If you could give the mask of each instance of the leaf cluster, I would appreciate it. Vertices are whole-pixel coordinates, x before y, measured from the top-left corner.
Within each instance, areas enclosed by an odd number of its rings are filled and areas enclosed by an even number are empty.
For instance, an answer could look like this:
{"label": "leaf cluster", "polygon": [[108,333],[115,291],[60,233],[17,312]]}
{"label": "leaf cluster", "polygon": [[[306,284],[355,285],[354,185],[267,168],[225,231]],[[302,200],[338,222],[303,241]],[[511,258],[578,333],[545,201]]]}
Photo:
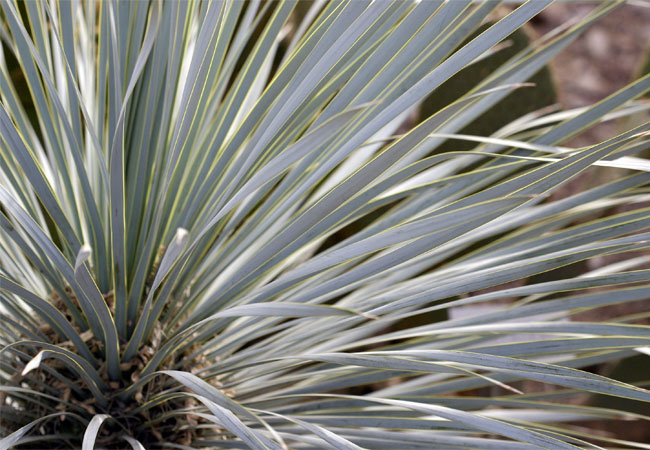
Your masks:
{"label": "leaf cluster", "polygon": [[[648,311],[596,322],[583,317],[607,306],[647,301],[650,294],[650,162],[637,156],[650,146],[647,122],[585,149],[570,147],[571,137],[600,122],[647,113],[650,104],[637,98],[650,89],[648,74],[593,106],[565,111],[550,108],[526,114],[485,137],[459,133],[508,95],[533,86],[526,82],[594,22],[623,3],[599,3],[585,16],[519,50],[461,96],[414,122],[420,103],[460,71],[499,53],[508,37],[553,2],[532,0],[502,14],[496,1],[442,0],[263,1],[259,0],[89,2],[1,0],[0,12],[0,448],[170,448],[505,449],[646,448],[612,436],[595,437],[582,425],[598,420],[649,420],[638,411],[589,406],[583,399],[591,393],[649,402],[648,382],[629,384],[596,374],[588,368],[649,352]],[[568,193],[560,188],[598,165],[618,175],[587,190]],[[564,276],[563,267],[600,260],[578,276]]]}

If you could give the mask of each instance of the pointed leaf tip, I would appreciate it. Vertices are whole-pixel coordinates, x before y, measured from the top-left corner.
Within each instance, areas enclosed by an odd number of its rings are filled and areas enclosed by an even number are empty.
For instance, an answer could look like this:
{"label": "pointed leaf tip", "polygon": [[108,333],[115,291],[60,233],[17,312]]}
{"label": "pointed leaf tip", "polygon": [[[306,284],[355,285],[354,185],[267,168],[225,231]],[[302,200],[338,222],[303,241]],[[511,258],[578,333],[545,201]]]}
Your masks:
{"label": "pointed leaf tip", "polygon": [[43,358],[44,351],[40,351],[39,353],[26,364],[21,374],[23,376],[27,375],[31,371],[36,369],[39,368]]}
{"label": "pointed leaf tip", "polygon": [[189,233],[188,230],[179,227],[176,231],[174,239],[179,243],[184,243],[186,240]]}
{"label": "pointed leaf tip", "polygon": [[92,248],[87,244],[83,244],[80,248],[78,252],[76,257],[74,269],[75,273],[76,273],[83,263],[89,258],[92,253]]}

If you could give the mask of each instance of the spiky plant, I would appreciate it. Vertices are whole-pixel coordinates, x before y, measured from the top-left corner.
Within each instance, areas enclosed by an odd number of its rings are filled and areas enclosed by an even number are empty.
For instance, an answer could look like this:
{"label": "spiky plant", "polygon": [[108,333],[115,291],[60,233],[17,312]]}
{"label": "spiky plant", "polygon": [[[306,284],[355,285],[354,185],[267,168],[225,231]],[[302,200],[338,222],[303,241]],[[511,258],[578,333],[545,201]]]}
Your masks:
{"label": "spiky plant", "polygon": [[[647,112],[649,104],[633,100],[650,87],[648,75],[589,108],[527,114],[487,138],[454,134],[518,88],[532,89],[525,82],[593,22],[621,4],[605,0],[580,21],[551,33],[509,60],[462,97],[418,124],[411,119],[420,102],[459,70],[500,50],[506,38],[552,2],[534,0],[501,14],[502,19],[464,46],[465,38],[494,15],[497,2],[376,0],[294,2],[290,1],[25,1],[2,0],[0,72],[0,316],[0,448],[171,448],[570,449],[600,445],[641,448],[619,436],[594,436],[587,425],[601,420],[648,420],[637,411],[590,406],[584,395],[593,393],[649,402],[650,391],[582,369],[646,352],[650,344],[647,309],[630,316],[626,309],[600,324],[588,313],[607,306],[649,299],[650,163],[633,155],[650,147],[647,124],[586,148],[568,148],[568,139],[595,123]],[[594,166],[610,168],[615,175],[583,191],[557,189]],[[441,143],[460,139],[474,141],[473,151],[435,152]],[[557,269],[586,261],[599,261],[577,278]]]}

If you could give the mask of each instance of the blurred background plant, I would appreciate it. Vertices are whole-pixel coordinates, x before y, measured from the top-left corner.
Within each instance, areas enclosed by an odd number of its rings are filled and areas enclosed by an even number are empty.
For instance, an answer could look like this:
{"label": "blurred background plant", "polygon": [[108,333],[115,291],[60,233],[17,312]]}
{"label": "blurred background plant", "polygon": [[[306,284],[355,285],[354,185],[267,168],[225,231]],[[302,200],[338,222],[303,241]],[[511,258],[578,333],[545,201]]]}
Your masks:
{"label": "blurred background plant", "polygon": [[633,24],[649,14],[640,1],[567,4],[536,0],[521,5],[465,1],[409,1],[17,2],[1,1],[0,25],[0,315],[0,448],[269,448],[422,449],[645,448],[649,394],[645,370],[650,339],[647,302],[650,295],[650,163],[641,157],[647,150],[649,76],[601,84],[598,93],[574,104],[575,80],[595,80],[579,62],[572,68],[561,62],[585,45],[605,61],[601,46],[616,47],[601,26],[627,16]]}

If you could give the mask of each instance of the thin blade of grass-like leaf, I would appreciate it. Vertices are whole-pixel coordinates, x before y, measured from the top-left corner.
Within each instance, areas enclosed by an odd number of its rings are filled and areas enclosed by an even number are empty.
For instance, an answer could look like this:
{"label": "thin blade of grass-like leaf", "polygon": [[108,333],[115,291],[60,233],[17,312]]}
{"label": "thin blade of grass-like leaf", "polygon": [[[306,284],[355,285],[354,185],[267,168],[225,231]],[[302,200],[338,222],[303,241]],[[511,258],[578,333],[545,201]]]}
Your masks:
{"label": "thin blade of grass-like leaf", "polygon": [[124,360],[129,361],[135,354],[140,346],[146,330],[146,326],[151,315],[155,317],[156,312],[152,310],[152,304],[154,293],[177,260],[186,246],[188,234],[186,229],[179,228],[172,242],[165,252],[159,266],[143,307],[142,313],[136,324],[135,329],[127,346],[124,352]]}
{"label": "thin blade of grass-like leaf", "polygon": [[5,276],[0,275],[0,284],[2,288],[14,293],[19,296],[38,312],[41,318],[47,322],[59,335],[65,337],[72,342],[79,353],[89,361],[94,361],[95,359],[79,335],[65,318],[62,313],[49,303],[43,300],[36,295],[24,288]]}
{"label": "thin blade of grass-like leaf", "polygon": [[71,413],[61,412],[56,413],[50,414],[39,418],[33,421],[17,430],[0,440],[0,450],[8,450],[19,444],[24,436],[37,425],[53,418],[62,416],[75,416]]}
{"label": "thin blade of grass-like leaf", "polygon": [[336,133],[344,126],[360,111],[364,109],[368,105],[361,105],[361,106],[340,114],[305,136],[266,164],[258,173],[245,184],[241,188],[218,212],[205,226],[198,236],[195,238],[195,242],[212,227],[239,202],[249,195],[255,190],[263,186],[282,174],[285,170],[305,156],[318,148],[321,140]]}
{"label": "thin blade of grass-like leaf", "polygon": [[105,345],[105,352],[109,375],[114,381],[120,378],[119,356],[119,340],[116,325],[107,304],[97,286],[91,276],[87,266],[84,263],[85,259],[91,254],[89,247],[82,246],[77,256],[74,271],[74,279],[87,297],[91,307],[98,320],[101,327],[101,335],[96,337],[102,338]]}
{"label": "thin blade of grass-like leaf", "polygon": [[[66,280],[73,288],[77,294],[81,307],[85,314],[91,328],[96,336],[103,337],[103,332],[102,332],[97,312],[91,303],[92,299],[87,299],[85,292],[81,291],[76,282],[73,269],[65,258],[50,239],[45,234],[42,230],[21,207],[17,203],[1,185],[0,187],[0,201],[19,221],[22,226],[28,231],[30,236],[45,253],[53,264],[62,274]],[[102,298],[100,300],[107,312],[108,310]]]}
{"label": "thin blade of grass-like leaf", "polygon": [[[15,37],[20,43],[20,56],[26,70],[27,75],[41,113],[41,119],[45,121],[50,139],[54,145],[55,155],[59,160],[60,167],[67,167],[64,160],[62,136],[53,130],[52,117],[48,108],[43,104],[47,101],[41,98],[46,96],[39,81],[44,81],[49,94],[48,98],[59,114],[59,119],[68,142],[72,149],[71,154],[81,186],[83,194],[82,198],[92,225],[90,229],[93,246],[98,249],[100,254],[104,254],[104,242],[99,233],[103,228],[95,200],[81,156],[80,143],[76,140],[62,104],[50,79],[48,71],[41,60],[28,37],[28,33],[18,18],[19,14],[11,3],[3,3],[2,5],[12,28],[16,30]],[[70,177],[67,171],[60,172],[68,190],[68,199],[76,199],[71,187]],[[80,243],[74,239],[69,242],[72,252],[77,252]],[[77,230],[81,228],[80,219],[75,213],[72,218],[76,223]],[[40,70],[40,77],[36,70],[36,64]],[[69,240],[72,236],[66,236]]]}
{"label": "thin blade of grass-like leaf", "polygon": [[624,103],[643,94],[645,92],[650,89],[650,73],[628,85],[591,107],[581,114],[574,118],[567,120],[533,141],[535,144],[549,145],[569,138],[593,123],[608,112],[620,106]]}
{"label": "thin blade of grass-like leaf", "polygon": [[265,413],[282,418],[290,422],[294,423],[318,436],[335,449],[340,450],[362,450],[362,448],[347,439],[344,438],[340,435],[332,432],[324,428],[296,418],[294,417],[290,417],[268,412]]}
{"label": "thin blade of grass-like leaf", "polygon": [[[127,327],[127,272],[125,252],[126,243],[124,205],[125,205],[124,192],[124,124],[126,109],[138,79],[151,52],[157,32],[159,23],[160,5],[156,4],[152,10],[148,29],[141,49],[136,61],[133,72],[123,98],[112,141],[110,156],[110,223],[112,250],[112,269],[115,303],[115,326],[121,336],[126,337]],[[113,52],[113,62],[117,57]]]}
{"label": "thin blade of grass-like leaf", "polygon": [[113,418],[107,414],[96,414],[90,421],[84,433],[82,445],[82,450],[92,450],[95,448],[95,444],[97,436],[102,425],[106,420]]}
{"label": "thin blade of grass-like leaf", "polygon": [[254,419],[255,417],[252,413],[222,393],[220,390],[193,374],[186,372],[170,370],[164,370],[157,372],[172,377],[196,394],[206,398],[213,402],[238,414],[248,418]]}
{"label": "thin blade of grass-like leaf", "polygon": [[99,406],[103,407],[107,405],[107,400],[102,391],[108,388],[93,367],[88,362],[77,355],[61,347],[40,342],[32,342],[24,341],[24,343],[43,348],[32,361],[35,363],[28,364],[23,372],[23,376],[30,371],[37,368],[43,358],[51,358],[58,359],[76,373],[86,382],[92,394]]}
{"label": "thin blade of grass-like leaf", "polygon": [[[574,449],[579,448],[556,439],[551,438],[543,434],[520,427],[511,425],[506,423],[450,408],[434,405],[425,405],[420,403],[400,400],[387,399],[365,396],[369,401],[387,405],[401,407],[412,410],[434,415],[477,429],[511,438],[518,441],[526,442],[537,445],[543,448],[566,449]],[[331,397],[350,398],[353,396],[337,395]]]}
{"label": "thin blade of grass-like leaf", "polygon": [[81,244],[67,218],[60,206],[37,162],[22,141],[11,122],[10,117],[3,105],[0,109],[0,130],[5,141],[22,168],[26,177],[34,188],[39,198],[43,203],[48,212],[52,217],[61,231],[71,249],[75,252]]}
{"label": "thin blade of grass-like leaf", "polygon": [[214,415],[217,422],[229,431],[237,436],[248,445],[251,449],[255,450],[280,449],[279,445],[265,439],[253,430],[248,427],[231,412],[208,399],[199,395],[194,397],[204,404]]}
{"label": "thin blade of grass-like leaf", "polygon": [[195,324],[167,341],[156,355],[151,359],[142,372],[143,376],[153,373],[160,362],[167,358],[170,352],[174,351],[187,335],[206,323],[213,321],[220,318],[248,316],[295,317],[313,317],[313,318],[325,316],[361,316],[366,320],[372,317],[367,315],[353,311],[330,306],[318,305],[308,305],[300,304],[290,305],[279,303],[261,303],[263,304],[245,305],[240,305],[227,309],[221,311]]}
{"label": "thin blade of grass-like leaf", "polygon": [[146,450],[144,446],[137,440],[136,439],[125,435],[121,438],[125,441],[130,445],[133,450]]}

